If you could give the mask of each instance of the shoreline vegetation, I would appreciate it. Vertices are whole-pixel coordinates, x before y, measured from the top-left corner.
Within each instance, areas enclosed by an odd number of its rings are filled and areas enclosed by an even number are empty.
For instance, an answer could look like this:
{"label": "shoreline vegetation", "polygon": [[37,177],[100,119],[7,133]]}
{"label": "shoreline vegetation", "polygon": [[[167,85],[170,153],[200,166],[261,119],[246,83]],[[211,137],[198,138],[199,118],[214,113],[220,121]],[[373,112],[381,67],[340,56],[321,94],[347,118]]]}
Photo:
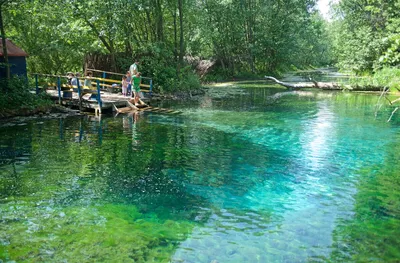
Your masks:
{"label": "shoreline vegetation", "polygon": [[[392,92],[400,92],[400,35],[397,28],[400,23],[397,3],[392,1],[374,1],[367,4],[359,0],[343,0],[331,5],[332,15],[330,20],[325,20],[316,7],[317,1],[293,1],[283,7],[278,3],[266,3],[258,2],[245,4],[233,1],[187,2],[155,2],[142,1],[123,4],[119,1],[94,2],[89,0],[74,2],[60,2],[56,5],[47,5],[39,0],[21,2],[9,1],[0,1],[0,29],[3,40],[8,39],[30,56],[21,66],[28,72],[64,75],[68,72],[80,72],[89,68],[112,72],[125,72],[135,60],[139,63],[139,71],[158,85],[155,92],[162,94],[189,94],[190,98],[205,83],[236,79],[252,79],[266,75],[279,79],[285,72],[302,71],[304,78],[311,71],[332,66],[357,74],[346,83],[355,89],[364,91],[386,89]],[[11,102],[17,95],[0,97],[0,112],[4,104],[9,115],[19,107],[25,113],[41,107],[45,102],[17,100]],[[4,44],[0,69],[4,66],[9,72],[13,62],[6,62],[14,56]],[[119,14],[117,18],[109,14]],[[46,29],[31,31],[35,28]]]}
{"label": "shoreline vegetation", "polygon": [[[313,88],[326,90],[326,89],[314,86],[315,82],[321,85],[331,85],[338,88],[328,88],[327,90],[338,91],[363,92],[380,94],[385,96],[389,95],[400,96],[400,69],[395,68],[391,69],[386,68],[378,72],[372,76],[356,77],[358,76],[350,76],[346,83],[342,81],[334,82],[328,82],[324,81],[318,82],[312,80],[311,75],[304,77],[304,72],[309,73],[313,71],[296,71],[289,74],[303,75],[303,79],[310,79],[309,82],[294,81],[295,79],[290,80],[290,82],[282,82],[274,78],[269,77],[254,79],[246,79],[229,81],[213,82],[202,85],[196,89],[183,90],[172,92],[156,92],[151,101],[172,100],[187,100],[197,96],[201,96],[205,94],[205,90],[211,87],[217,87],[240,86],[246,88],[246,86],[260,86],[293,89]],[[70,109],[54,103],[46,94],[37,95],[31,92],[26,82],[18,78],[12,78],[9,82],[6,89],[3,82],[2,91],[0,95],[0,119],[5,119],[22,116],[42,116],[47,115],[58,116],[58,114],[62,114],[66,116],[72,116],[80,114],[78,110]],[[390,105],[393,101],[389,100]],[[314,70],[315,73],[319,70]]]}

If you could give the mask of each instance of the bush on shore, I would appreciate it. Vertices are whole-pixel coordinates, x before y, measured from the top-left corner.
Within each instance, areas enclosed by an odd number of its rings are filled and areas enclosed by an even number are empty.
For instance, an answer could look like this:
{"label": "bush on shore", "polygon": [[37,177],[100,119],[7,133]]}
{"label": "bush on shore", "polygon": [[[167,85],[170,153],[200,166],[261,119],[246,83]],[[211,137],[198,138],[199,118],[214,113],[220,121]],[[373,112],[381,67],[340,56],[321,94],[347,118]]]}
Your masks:
{"label": "bush on shore", "polygon": [[9,80],[5,79],[0,79],[0,117],[6,117],[22,115],[27,115],[47,111],[51,107],[52,103],[49,97],[45,94],[41,94],[37,95],[30,89],[28,84],[25,78],[14,77]]}
{"label": "bush on shore", "polygon": [[391,92],[396,92],[400,91],[400,68],[392,67],[386,67],[377,71],[372,75],[363,76],[350,79],[350,86],[362,87],[366,90],[373,90],[373,87],[385,87],[389,88]]}

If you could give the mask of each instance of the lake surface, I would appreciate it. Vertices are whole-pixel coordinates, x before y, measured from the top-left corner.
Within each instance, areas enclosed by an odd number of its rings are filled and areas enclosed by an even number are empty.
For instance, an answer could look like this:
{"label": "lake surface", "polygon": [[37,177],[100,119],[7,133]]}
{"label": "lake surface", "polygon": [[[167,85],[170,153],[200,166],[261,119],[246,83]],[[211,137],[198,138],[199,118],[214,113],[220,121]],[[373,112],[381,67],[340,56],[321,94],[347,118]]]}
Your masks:
{"label": "lake surface", "polygon": [[392,109],[385,105],[375,114],[378,95],[312,91],[286,91],[282,89],[228,87],[210,88],[208,95],[198,101],[182,102],[165,102],[159,106],[180,110],[181,114],[142,113],[134,115],[103,116],[99,119],[92,116],[0,123],[0,262],[191,262],[195,263],[254,262],[399,262],[400,255],[400,116],[396,115],[390,123],[386,122]]}

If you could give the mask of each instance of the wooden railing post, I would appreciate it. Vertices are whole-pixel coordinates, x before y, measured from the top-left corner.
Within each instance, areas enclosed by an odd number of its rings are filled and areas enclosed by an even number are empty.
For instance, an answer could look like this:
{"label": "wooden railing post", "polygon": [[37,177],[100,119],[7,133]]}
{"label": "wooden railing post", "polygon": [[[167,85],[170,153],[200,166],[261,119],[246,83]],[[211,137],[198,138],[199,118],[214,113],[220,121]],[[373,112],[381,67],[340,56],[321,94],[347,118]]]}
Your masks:
{"label": "wooden railing post", "polygon": [[61,81],[60,77],[57,77],[57,83],[58,93],[59,103],[61,106]]}
{"label": "wooden railing post", "polygon": [[[102,76],[104,80],[105,78],[106,80],[106,72],[103,72]],[[102,84],[104,85],[105,83],[103,80]],[[104,87],[104,86],[103,85],[103,87]]]}
{"label": "wooden railing post", "polygon": [[100,88],[100,82],[97,78],[96,82],[97,84],[97,98],[99,109],[99,114],[101,114],[102,103],[101,99]]}
{"label": "wooden railing post", "polygon": [[80,85],[80,81],[78,77],[76,77],[77,81],[78,99],[79,97],[79,110],[82,111],[82,94]]}

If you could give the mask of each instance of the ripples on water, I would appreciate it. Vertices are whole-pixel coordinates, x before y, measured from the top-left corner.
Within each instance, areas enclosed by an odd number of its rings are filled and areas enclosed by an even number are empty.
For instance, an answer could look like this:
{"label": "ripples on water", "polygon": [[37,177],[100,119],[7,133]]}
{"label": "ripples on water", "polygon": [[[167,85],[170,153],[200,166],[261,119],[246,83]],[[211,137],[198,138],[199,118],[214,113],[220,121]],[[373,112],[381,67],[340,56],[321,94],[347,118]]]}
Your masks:
{"label": "ripples on water", "polygon": [[337,242],[338,223],[354,218],[355,196],[361,169],[382,164],[388,154],[388,146],[398,130],[382,119],[373,119],[375,97],[321,92],[298,92],[278,93],[273,90],[231,88],[229,98],[218,97],[213,93],[196,104],[164,104],[185,112],[180,115],[160,115],[149,113],[99,118],[89,117],[27,122],[23,125],[3,124],[0,130],[1,225],[0,244],[0,259],[21,261],[116,262],[289,262],[324,261],[331,257]]}

